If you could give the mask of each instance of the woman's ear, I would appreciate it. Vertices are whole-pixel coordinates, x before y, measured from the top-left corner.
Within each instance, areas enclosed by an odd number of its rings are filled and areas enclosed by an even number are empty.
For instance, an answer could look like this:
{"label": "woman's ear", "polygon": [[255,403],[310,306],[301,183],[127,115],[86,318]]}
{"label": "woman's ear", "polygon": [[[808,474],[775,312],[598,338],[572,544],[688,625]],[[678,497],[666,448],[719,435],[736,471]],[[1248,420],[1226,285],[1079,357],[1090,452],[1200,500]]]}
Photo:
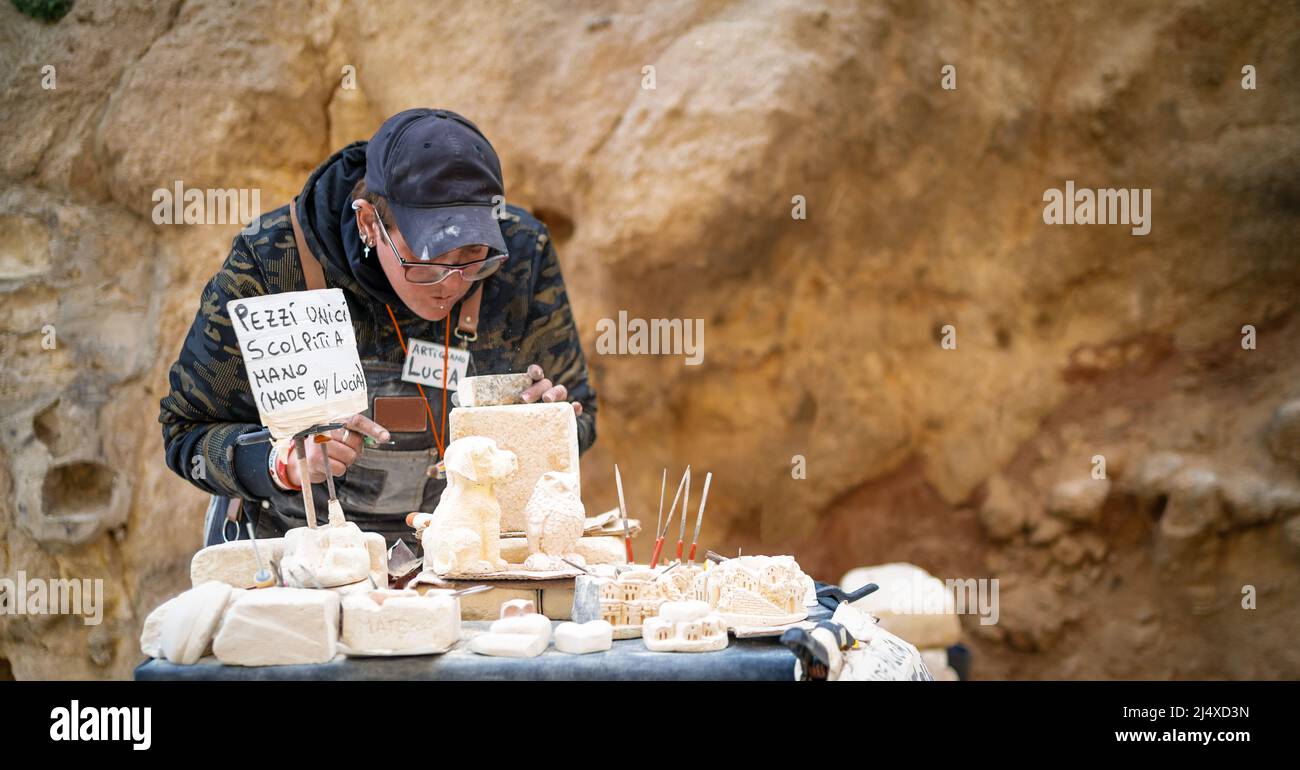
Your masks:
{"label": "woman's ear", "polygon": [[364,244],[374,248],[377,243],[377,227],[376,223],[377,213],[374,207],[370,202],[363,199],[352,200],[352,208],[356,212],[359,234]]}

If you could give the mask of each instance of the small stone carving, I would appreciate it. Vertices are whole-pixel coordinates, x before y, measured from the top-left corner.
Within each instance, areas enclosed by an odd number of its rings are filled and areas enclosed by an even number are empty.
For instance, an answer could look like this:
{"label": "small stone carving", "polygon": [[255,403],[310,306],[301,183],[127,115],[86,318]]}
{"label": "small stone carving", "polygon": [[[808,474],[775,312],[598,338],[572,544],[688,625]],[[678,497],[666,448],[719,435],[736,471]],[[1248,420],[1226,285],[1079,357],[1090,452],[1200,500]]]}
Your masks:
{"label": "small stone carving", "polygon": [[791,556],[745,556],[725,560],[706,571],[705,601],[720,614],[730,627],[741,626],[779,626],[797,622],[807,617],[806,603],[812,590],[812,582]]}
{"label": "small stone carving", "polygon": [[500,556],[501,509],[494,492],[494,485],[517,471],[517,461],[514,453],[500,449],[492,438],[469,436],[452,442],[446,449],[446,465],[448,483],[430,522],[422,534],[426,569],[441,576],[486,574],[507,569],[508,565]]}
{"label": "small stone carving", "polygon": [[585,523],[585,508],[579,497],[579,484],[577,474],[549,471],[539,479],[525,509],[526,527],[529,555],[524,562],[525,568],[540,571],[569,569],[564,559],[583,567],[586,562],[576,551],[576,544],[582,536]]}
{"label": "small stone carving", "polygon": [[329,524],[318,528],[300,527],[287,530],[284,540],[284,554],[281,561],[281,570],[287,584],[305,587],[335,587],[366,580],[371,571],[372,561],[365,534],[355,523],[333,516]]}
{"label": "small stone carving", "polygon": [[576,579],[572,618],[576,622],[604,620],[612,625],[615,640],[640,637],[643,621],[657,615],[663,602],[703,598],[703,567],[677,566],[667,570],[632,569],[623,571],[615,577],[581,575]]}
{"label": "small stone carving", "polygon": [[647,619],[643,625],[642,634],[646,649],[658,652],[704,652],[725,649],[728,644],[727,625],[719,614],[711,612],[708,604],[697,599],[679,602],[666,602],[661,605],[658,616]]}

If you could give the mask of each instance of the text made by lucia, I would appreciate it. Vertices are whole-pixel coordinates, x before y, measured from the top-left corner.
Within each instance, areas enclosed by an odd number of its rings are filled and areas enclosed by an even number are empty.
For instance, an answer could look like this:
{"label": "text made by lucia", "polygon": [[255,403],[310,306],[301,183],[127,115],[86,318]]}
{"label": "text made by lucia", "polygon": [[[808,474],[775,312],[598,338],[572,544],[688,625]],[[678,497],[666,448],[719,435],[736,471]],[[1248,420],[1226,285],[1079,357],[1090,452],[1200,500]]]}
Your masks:
{"label": "text made by lucia", "polygon": [[250,369],[250,377],[259,387],[259,407],[265,412],[272,412],[283,407],[312,400],[329,399],[347,394],[365,391],[366,383],[364,372],[358,364],[353,372],[332,372],[325,376],[308,377],[308,368],[304,363],[295,365],[273,366],[258,370]]}

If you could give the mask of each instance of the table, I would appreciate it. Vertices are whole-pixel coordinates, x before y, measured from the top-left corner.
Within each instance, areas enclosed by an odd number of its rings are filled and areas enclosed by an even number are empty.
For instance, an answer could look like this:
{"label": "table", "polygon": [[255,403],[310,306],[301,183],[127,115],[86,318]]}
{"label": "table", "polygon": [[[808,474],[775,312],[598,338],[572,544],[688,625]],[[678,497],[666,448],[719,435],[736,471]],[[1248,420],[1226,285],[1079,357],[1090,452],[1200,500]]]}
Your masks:
{"label": "table", "polygon": [[465,640],[488,629],[489,622],[465,621],[461,643],[444,655],[355,658],[338,657],[325,664],[254,667],[226,666],[208,656],[195,665],[177,665],[164,660],[147,660],[136,668],[134,678],[138,681],[169,681],[232,680],[236,681],[341,680],[539,681],[600,680],[626,681],[675,680],[792,681],[795,656],[775,638],[733,639],[725,650],[705,653],[659,653],[648,651],[640,638],[614,641],[611,651],[584,655],[571,655],[557,652],[552,644],[541,656],[526,659],[486,657],[468,651]]}

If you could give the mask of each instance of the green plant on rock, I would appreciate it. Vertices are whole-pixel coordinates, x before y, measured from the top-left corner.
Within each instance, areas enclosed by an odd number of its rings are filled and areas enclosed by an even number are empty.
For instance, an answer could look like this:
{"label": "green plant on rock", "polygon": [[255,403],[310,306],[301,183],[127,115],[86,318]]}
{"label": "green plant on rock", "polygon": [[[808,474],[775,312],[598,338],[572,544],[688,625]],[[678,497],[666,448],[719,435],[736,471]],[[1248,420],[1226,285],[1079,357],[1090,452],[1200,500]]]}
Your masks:
{"label": "green plant on rock", "polygon": [[21,12],[35,19],[51,23],[59,21],[70,11],[73,5],[73,0],[11,0],[12,4]]}

